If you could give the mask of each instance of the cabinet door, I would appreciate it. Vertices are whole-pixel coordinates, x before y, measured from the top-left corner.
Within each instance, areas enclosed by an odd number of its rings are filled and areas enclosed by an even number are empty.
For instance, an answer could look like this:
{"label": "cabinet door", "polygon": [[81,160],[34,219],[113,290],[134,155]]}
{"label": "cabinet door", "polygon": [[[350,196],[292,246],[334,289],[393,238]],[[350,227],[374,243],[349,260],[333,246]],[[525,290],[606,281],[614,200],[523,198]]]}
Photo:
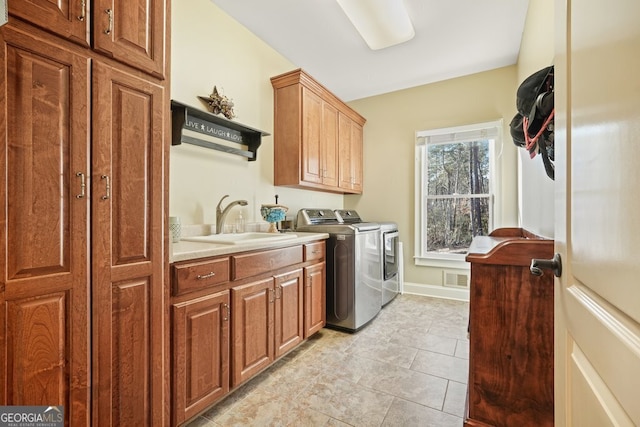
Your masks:
{"label": "cabinet door", "polygon": [[269,365],[274,359],[274,308],[275,292],[272,278],[269,278],[232,288],[232,329],[233,333],[232,368],[232,386],[234,387],[251,377]]}
{"label": "cabinet door", "polygon": [[6,26],[0,32],[0,100],[0,138],[3,144],[0,154],[0,243],[2,247],[0,262],[0,405],[65,405],[65,425],[82,426],[89,424],[89,345],[88,193],[82,186],[88,172],[89,59],[49,43],[49,37],[41,38],[23,33]]}
{"label": "cabinet door", "polygon": [[323,102],[321,98],[311,91],[303,87],[302,92],[303,107],[302,108],[302,151],[301,155],[302,161],[301,180],[312,183],[321,183],[322,181],[322,114],[322,108]]}
{"label": "cabinet door", "polygon": [[275,335],[276,357],[279,357],[299,344],[304,339],[303,308],[303,280],[302,269],[298,269],[292,272],[275,276]]}
{"label": "cabinet door", "polygon": [[321,175],[323,184],[329,186],[334,187],[338,186],[338,110],[330,104],[323,101],[322,106],[321,158],[322,168]]}
{"label": "cabinet door", "polygon": [[33,24],[70,40],[84,46],[89,46],[90,38],[89,0],[62,0],[54,1],[32,0],[22,0],[18,1],[8,1],[8,7],[9,13],[19,17]]}
{"label": "cabinet door", "polygon": [[363,135],[362,126],[355,122],[345,115],[339,114],[339,187],[349,193],[362,193],[362,141]]}
{"label": "cabinet door", "polygon": [[96,61],[93,68],[93,89],[92,212],[93,377],[95,385],[93,393],[93,419],[95,424],[146,426],[164,424],[165,408],[164,402],[165,384],[164,371],[167,361],[165,346],[165,303],[163,239],[163,207],[164,193],[163,178],[165,90],[154,84]]}
{"label": "cabinet door", "polygon": [[325,262],[304,268],[304,327],[305,333],[304,338],[307,338],[315,333],[324,327],[326,322],[326,301]]}
{"label": "cabinet door", "polygon": [[172,379],[173,425],[179,425],[219,399],[229,391],[229,290],[216,294],[200,298],[173,306],[172,365]]}
{"label": "cabinet door", "polygon": [[94,0],[93,17],[94,49],[115,59],[163,78],[165,63],[164,52],[167,9],[166,0]]}
{"label": "cabinet door", "polygon": [[363,127],[359,124],[355,122],[352,122],[350,143],[351,147],[351,153],[350,157],[351,161],[351,190],[355,193],[361,194],[363,190]]}

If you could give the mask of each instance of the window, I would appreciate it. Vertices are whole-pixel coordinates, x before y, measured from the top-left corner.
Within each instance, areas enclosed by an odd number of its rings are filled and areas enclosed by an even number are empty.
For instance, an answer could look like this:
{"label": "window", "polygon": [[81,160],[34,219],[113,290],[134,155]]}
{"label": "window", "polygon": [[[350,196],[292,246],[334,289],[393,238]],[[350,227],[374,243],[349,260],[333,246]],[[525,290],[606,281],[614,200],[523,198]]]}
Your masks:
{"label": "window", "polygon": [[421,131],[417,133],[416,159],[416,255],[416,263],[420,265],[434,265],[441,264],[448,266],[462,262],[473,238],[479,235],[487,235],[493,228],[493,214],[495,171],[494,161],[495,149],[499,144],[499,138],[502,127],[502,121],[460,127]]}

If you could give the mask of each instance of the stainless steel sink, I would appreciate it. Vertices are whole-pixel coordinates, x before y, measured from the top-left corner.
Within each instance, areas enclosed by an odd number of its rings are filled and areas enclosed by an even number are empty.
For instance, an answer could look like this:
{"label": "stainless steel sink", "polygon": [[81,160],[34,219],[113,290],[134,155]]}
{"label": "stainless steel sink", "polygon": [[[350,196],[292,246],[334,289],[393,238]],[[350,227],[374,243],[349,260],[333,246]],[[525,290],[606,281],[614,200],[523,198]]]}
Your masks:
{"label": "stainless steel sink", "polygon": [[293,233],[278,233],[256,232],[246,232],[248,233],[228,234],[218,234],[203,236],[198,236],[184,237],[180,240],[198,242],[204,242],[218,244],[227,244],[232,245],[258,243],[262,243],[275,242],[285,240],[295,239],[297,235]]}

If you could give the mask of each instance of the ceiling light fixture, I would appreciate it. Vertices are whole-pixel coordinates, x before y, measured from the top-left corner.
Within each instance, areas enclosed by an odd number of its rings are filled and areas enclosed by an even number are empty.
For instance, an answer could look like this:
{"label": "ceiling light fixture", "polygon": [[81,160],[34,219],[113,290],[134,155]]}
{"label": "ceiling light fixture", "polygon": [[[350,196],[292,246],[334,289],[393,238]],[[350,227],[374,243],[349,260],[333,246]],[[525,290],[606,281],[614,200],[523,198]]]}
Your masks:
{"label": "ceiling light fixture", "polygon": [[404,0],[336,0],[372,51],[377,50],[405,42],[413,38],[415,34],[414,29],[404,4]]}

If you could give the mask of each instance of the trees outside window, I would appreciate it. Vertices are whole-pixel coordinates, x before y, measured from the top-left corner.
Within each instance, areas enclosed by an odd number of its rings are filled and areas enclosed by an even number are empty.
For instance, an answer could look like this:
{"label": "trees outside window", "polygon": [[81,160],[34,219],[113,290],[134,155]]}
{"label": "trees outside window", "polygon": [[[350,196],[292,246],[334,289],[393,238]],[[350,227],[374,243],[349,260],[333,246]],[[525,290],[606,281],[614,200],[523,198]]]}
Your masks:
{"label": "trees outside window", "polygon": [[416,179],[417,233],[417,258],[441,258],[455,260],[462,260],[467,252],[473,237],[488,234],[493,227],[492,220],[494,149],[501,128],[498,122],[485,124],[418,132]]}

